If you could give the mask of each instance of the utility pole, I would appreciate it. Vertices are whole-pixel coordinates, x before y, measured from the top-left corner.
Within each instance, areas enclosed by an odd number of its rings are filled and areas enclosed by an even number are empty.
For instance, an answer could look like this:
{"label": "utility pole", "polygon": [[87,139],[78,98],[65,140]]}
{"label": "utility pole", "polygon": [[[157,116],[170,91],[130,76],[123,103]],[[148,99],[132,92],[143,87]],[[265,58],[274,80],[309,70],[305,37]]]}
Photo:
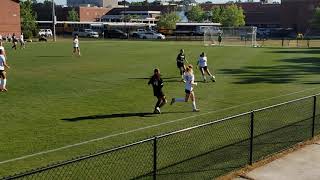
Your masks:
{"label": "utility pole", "polygon": [[56,20],[55,9],[55,5],[54,0],[52,0],[52,15],[53,29],[53,41],[56,42],[56,26],[55,28],[56,24]]}

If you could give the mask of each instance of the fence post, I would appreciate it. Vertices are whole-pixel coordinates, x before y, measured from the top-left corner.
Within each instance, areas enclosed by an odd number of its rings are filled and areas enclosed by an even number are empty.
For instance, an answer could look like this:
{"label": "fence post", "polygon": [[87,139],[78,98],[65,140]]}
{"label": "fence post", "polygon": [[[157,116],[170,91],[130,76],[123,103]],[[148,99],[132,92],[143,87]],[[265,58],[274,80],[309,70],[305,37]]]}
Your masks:
{"label": "fence post", "polygon": [[313,103],[313,111],[312,126],[312,137],[314,137],[315,129],[315,124],[316,112],[316,108],[317,98],[315,95],[313,98],[314,102]]}
{"label": "fence post", "polygon": [[254,130],[254,111],[251,112],[250,125],[250,148],[249,161],[249,165],[252,165],[253,163],[253,146]]}
{"label": "fence post", "polygon": [[157,137],[154,137],[153,144],[153,180],[156,180],[157,176]]}

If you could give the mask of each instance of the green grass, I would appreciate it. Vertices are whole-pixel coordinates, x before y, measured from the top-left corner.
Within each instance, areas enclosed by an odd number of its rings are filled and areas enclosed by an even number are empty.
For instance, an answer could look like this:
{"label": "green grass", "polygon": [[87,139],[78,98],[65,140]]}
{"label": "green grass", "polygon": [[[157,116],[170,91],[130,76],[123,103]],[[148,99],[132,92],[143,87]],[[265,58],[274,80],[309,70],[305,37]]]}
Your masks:
{"label": "green grass", "polygon": [[[50,163],[68,159],[77,156],[125,144],[168,132],[219,119],[223,117],[312,94],[319,92],[320,65],[319,50],[315,49],[286,49],[264,48],[224,47],[205,47],[199,42],[155,42],[115,41],[93,41],[81,42],[82,58],[72,57],[71,41],[62,41],[57,43],[30,43],[25,50],[12,51],[7,46],[8,62],[12,67],[8,72],[8,86],[9,92],[0,94],[1,105],[0,136],[0,161],[6,160],[53,149],[89,140],[188,117],[190,118],[150,128],[116,136],[83,145],[0,165],[0,177],[27,169],[43,166]],[[154,67],[159,67],[165,81],[164,91],[169,101],[173,97],[184,97],[184,85],[180,81],[175,61],[176,56],[180,48],[184,48],[189,62],[195,64],[198,55],[203,51],[207,52],[210,70],[214,71],[217,79],[216,83],[200,83],[195,89],[197,104],[201,111],[200,113],[191,113],[191,103],[183,104],[166,105],[162,110],[163,114],[159,115],[141,114],[152,112],[155,101],[151,87],[147,86],[147,78],[152,75]],[[200,73],[195,69],[196,80],[201,80]],[[300,92],[286,96],[281,95]],[[192,118],[191,116],[205,114]]]}

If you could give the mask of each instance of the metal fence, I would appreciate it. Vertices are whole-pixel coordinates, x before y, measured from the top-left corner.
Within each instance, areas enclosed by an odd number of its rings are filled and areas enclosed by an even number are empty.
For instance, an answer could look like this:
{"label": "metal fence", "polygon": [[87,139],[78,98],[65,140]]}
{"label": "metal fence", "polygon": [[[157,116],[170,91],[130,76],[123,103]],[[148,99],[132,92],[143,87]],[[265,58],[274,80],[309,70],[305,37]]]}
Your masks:
{"label": "metal fence", "polygon": [[119,147],[109,150],[71,160],[7,177],[3,179],[202,179],[215,178],[233,170],[238,169],[275,153],[289,148],[298,143],[309,139],[320,133],[320,120],[318,111],[320,104],[317,100],[318,95],[314,95],[275,105],[200,125],[158,136],[131,144]]}

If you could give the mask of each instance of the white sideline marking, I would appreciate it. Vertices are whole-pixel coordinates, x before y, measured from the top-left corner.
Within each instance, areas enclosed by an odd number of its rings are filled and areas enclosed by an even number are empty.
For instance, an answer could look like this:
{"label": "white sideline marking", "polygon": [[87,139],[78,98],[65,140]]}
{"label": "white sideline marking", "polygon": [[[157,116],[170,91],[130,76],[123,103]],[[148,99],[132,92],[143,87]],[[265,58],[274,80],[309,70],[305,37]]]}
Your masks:
{"label": "white sideline marking", "polygon": [[135,129],[128,131],[115,134],[108,135],[103,137],[90,140],[70,145],[69,145],[54,149],[40,152],[11,159],[2,161],[1,160],[0,164],[3,164],[16,161],[21,160],[40,155],[47,154],[53,152],[59,151],[61,150],[86,144],[93,142],[102,140],[117,136],[131,133],[151,128],[173,123],[178,122],[183,120],[201,116],[213,113],[227,110],[237,108],[237,107],[252,104],[259,102],[261,102],[277,98],[287,96],[304,92],[311,90],[317,89],[319,88],[312,88],[308,89],[291,93],[273,97],[259,100],[246,103],[221,109],[200,114],[198,114],[191,116],[170,121],[152,125],[140,128]]}

